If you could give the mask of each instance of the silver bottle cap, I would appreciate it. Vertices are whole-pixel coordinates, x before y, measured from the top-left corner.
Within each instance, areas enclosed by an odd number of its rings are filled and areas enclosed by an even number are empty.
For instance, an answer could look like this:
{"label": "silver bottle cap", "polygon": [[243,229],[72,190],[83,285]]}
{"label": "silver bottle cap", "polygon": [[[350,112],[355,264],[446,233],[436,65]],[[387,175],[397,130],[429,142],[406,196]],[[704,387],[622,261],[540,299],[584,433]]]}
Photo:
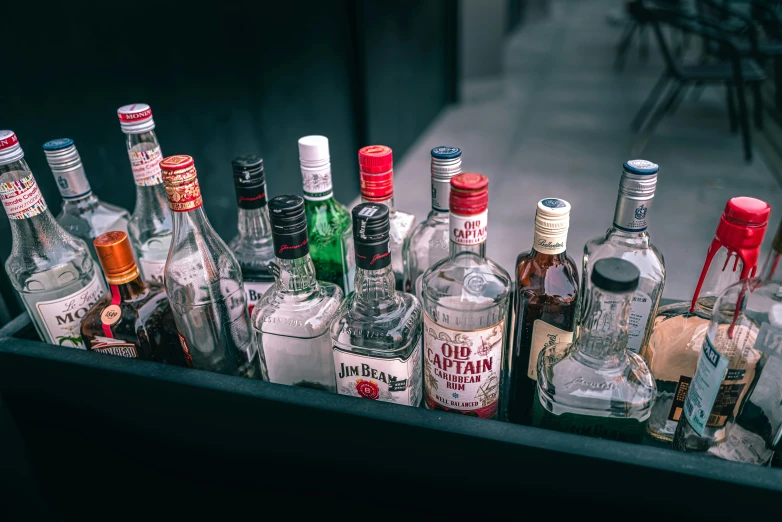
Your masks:
{"label": "silver bottle cap", "polygon": [[23,151],[14,132],[10,130],[0,130],[0,165],[8,164],[19,160],[24,157]]}
{"label": "silver bottle cap", "polygon": [[619,195],[615,212],[614,225],[619,229],[630,232],[640,232],[646,230],[648,226],[647,213],[654,196],[659,168],[657,164],[644,160],[631,160],[624,163],[622,175],[619,186]]}
{"label": "silver bottle cap", "polygon": [[444,212],[449,211],[450,179],[454,176],[461,173],[461,156],[462,152],[460,148],[448,146],[441,146],[431,149],[431,170],[432,192],[432,208],[438,211]]}
{"label": "silver bottle cap", "polygon": [[49,141],[43,145],[44,152],[61,194],[64,199],[76,199],[87,195],[91,192],[91,188],[84,172],[81,159],[73,141],[68,138],[62,138]]}
{"label": "silver bottle cap", "polygon": [[126,134],[138,134],[154,130],[155,126],[150,106],[142,103],[140,104],[131,104],[120,107],[117,111],[118,116],[121,126],[122,131]]}

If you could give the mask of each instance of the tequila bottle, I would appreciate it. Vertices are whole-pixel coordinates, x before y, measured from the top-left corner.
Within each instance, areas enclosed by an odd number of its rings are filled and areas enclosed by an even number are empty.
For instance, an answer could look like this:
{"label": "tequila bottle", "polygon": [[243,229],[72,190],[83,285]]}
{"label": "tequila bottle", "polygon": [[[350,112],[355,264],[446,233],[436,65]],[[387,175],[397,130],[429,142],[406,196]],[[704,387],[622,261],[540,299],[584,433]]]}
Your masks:
{"label": "tequila bottle", "polygon": [[422,299],[424,311],[424,378],[425,404],[427,408],[464,414],[484,418],[494,418],[498,411],[500,383],[506,351],[505,325],[511,286],[509,273],[485,256],[487,231],[488,179],[481,174],[465,173],[451,178],[450,209],[450,253],[448,257],[434,264],[422,276]]}
{"label": "tequila bottle", "polygon": [[166,193],[159,164],[163,157],[160,146],[154,130],[155,126],[150,107],[145,104],[132,104],[118,108],[118,115],[125,140],[136,187],[136,204],[128,226],[129,236],[137,257],[142,276],[147,280],[163,283],[164,272],[172,237],[172,220],[166,198]]}
{"label": "tequila bottle", "polygon": [[336,284],[346,293],[352,291],[355,272],[353,249],[351,219],[348,210],[334,199],[333,194],[328,139],[323,136],[308,136],[300,138],[298,143],[309,238],[310,251],[318,279]]}
{"label": "tequila bottle", "polygon": [[95,238],[104,233],[111,231],[127,232],[128,223],[130,216],[127,210],[101,201],[92,191],[78,152],[72,140],[66,138],[49,141],[43,145],[44,152],[57,184],[63,200],[61,211],[57,218],[58,223],[69,233],[84,240],[96,261],[97,255],[93,242]]}
{"label": "tequila bottle", "polygon": [[336,392],[336,387],[329,327],[336,314],[343,297],[341,289],[332,283],[316,281],[314,265],[309,253],[309,244],[304,200],[300,196],[287,195],[274,198],[269,203],[275,256],[275,283],[272,289],[264,294],[257,303],[252,316],[252,324],[264,364],[264,379],[272,382]]}
{"label": "tequila bottle", "polygon": [[[687,392],[696,369],[716,297],[728,286],[740,280],[754,276],[771,209],[767,203],[753,198],[737,197],[728,201],[711,244],[692,300],[668,305],[660,308],[654,320],[654,328],[647,344],[642,353],[656,379],[658,395],[648,426],[649,433],[656,439],[671,441],[681,417]],[[749,373],[743,382],[747,385],[752,382]]]}
{"label": "tequila bottle", "polygon": [[232,252],[211,226],[202,207],[202,199],[192,156],[179,155],[166,158],[159,164],[173,217],[174,233],[165,269],[165,283],[183,349],[191,358],[192,367],[227,374],[261,379],[260,357],[251,334],[245,294],[243,289],[241,269]]}
{"label": "tequila bottle", "polygon": [[19,294],[41,339],[55,345],[79,348],[85,348],[80,331],[80,321],[105,292],[105,287],[84,241],[69,234],[61,227],[50,213],[26,161],[16,135],[11,131],[0,131],[0,200],[10,220],[12,239],[11,251],[5,265],[10,281]]}
{"label": "tequila bottle", "polygon": [[591,287],[578,339],[573,344],[558,344],[547,347],[542,351],[537,364],[537,392],[533,415],[533,426],[628,442],[641,442],[656,393],[654,379],[645,362],[640,356],[627,349],[632,297],[640,282],[640,271],[633,263],[619,258],[606,258],[594,262],[591,274]]}
{"label": "tequila bottle", "polygon": [[421,305],[415,296],[397,290],[393,267],[393,251],[390,244],[391,214],[389,208],[379,203],[362,203],[352,210],[356,264],[355,290],[347,297],[331,326],[334,349],[334,364],[338,394],[366,398],[410,406],[418,406],[422,396],[421,347]]}
{"label": "tequila bottle", "polygon": [[252,316],[253,308],[258,300],[274,283],[274,278],[269,265],[275,258],[267,203],[265,177],[262,158],[251,155],[238,157],[232,161],[233,177],[238,207],[238,234],[228,243],[241,268],[249,312]]}

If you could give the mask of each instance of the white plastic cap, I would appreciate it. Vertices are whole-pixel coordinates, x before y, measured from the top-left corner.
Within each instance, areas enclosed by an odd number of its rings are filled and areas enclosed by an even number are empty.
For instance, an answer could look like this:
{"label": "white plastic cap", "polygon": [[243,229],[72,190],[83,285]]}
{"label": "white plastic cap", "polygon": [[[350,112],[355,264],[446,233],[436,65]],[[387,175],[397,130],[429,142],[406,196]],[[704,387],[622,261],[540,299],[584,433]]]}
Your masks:
{"label": "white plastic cap", "polygon": [[317,135],[301,137],[298,142],[300,161],[310,163],[328,161],[330,157],[329,150],[329,146],[328,137]]}
{"label": "white plastic cap", "polygon": [[569,217],[571,206],[567,201],[557,198],[546,198],[538,201],[535,220],[535,226],[540,232],[549,234],[564,230],[566,234],[569,224]]}

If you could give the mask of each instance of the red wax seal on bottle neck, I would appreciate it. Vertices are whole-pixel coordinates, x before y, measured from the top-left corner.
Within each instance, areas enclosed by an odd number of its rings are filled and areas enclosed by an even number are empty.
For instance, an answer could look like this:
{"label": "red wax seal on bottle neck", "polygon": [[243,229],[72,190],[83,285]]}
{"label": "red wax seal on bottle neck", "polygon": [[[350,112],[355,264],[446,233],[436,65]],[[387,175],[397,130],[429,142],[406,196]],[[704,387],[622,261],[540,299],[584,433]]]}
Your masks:
{"label": "red wax seal on bottle neck", "polygon": [[462,173],[451,178],[450,207],[451,212],[458,215],[470,216],[480,214],[487,210],[488,202],[488,187],[489,181],[484,175],[476,173]]}
{"label": "red wax seal on bottle neck", "polygon": [[360,149],[358,155],[360,170],[360,176],[361,192],[363,199],[372,202],[380,202],[385,201],[393,197],[393,157],[391,148],[381,145],[372,145]]}

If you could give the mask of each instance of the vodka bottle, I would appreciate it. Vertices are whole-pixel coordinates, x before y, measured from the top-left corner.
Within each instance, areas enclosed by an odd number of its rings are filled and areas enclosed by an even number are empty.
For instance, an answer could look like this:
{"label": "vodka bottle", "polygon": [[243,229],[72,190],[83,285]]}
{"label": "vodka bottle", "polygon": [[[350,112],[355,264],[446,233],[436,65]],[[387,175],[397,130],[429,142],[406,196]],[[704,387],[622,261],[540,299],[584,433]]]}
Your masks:
{"label": "vodka bottle", "polygon": [[422,297],[424,312],[424,379],[426,408],[459,413],[484,418],[494,418],[498,411],[500,383],[506,351],[505,325],[511,286],[510,277],[507,272],[485,256],[487,229],[488,179],[481,174],[465,173],[451,178],[450,209],[450,255],[429,268],[422,277]]}
{"label": "vodka bottle", "polygon": [[50,213],[24,157],[16,135],[11,131],[0,131],[0,198],[10,221],[12,236],[12,248],[5,265],[10,281],[19,294],[41,339],[54,345],[85,348],[80,331],[81,319],[105,293],[105,286],[84,241],[69,234],[59,225]]}
{"label": "vodka bottle", "polygon": [[329,327],[343,298],[342,290],[335,284],[316,281],[315,268],[309,253],[309,244],[304,200],[298,196],[287,195],[274,198],[269,203],[275,255],[275,283],[271,290],[265,293],[257,303],[252,316],[252,324],[264,364],[264,379],[272,382],[336,392],[336,387]]}
{"label": "vodka bottle", "polygon": [[252,155],[238,157],[232,161],[233,178],[238,207],[238,234],[228,243],[241,268],[249,312],[252,316],[253,309],[257,301],[274,283],[274,277],[268,265],[275,259],[267,202],[265,178],[262,158]]}
{"label": "vodka bottle", "polygon": [[361,148],[358,153],[360,172],[361,197],[363,202],[384,204],[390,210],[390,243],[391,261],[397,290],[404,290],[404,271],[405,257],[403,253],[403,247],[410,237],[415,221],[415,216],[409,213],[397,211],[394,204],[393,171],[393,160],[392,149],[386,146],[374,145]]}
{"label": "vodka bottle", "polygon": [[72,140],[64,138],[50,141],[43,145],[44,152],[63,199],[62,207],[56,221],[69,233],[84,240],[97,261],[97,256],[93,242],[96,237],[110,231],[127,231],[130,214],[123,208],[102,202],[92,191],[78,152]]}
{"label": "vodka bottle", "polygon": [[431,166],[432,208],[426,220],[416,225],[410,235],[410,239],[405,245],[403,254],[406,260],[405,269],[405,291],[414,293],[420,298],[420,276],[431,266],[438,261],[448,256],[450,242],[449,235],[449,211],[450,179],[461,172],[461,157],[462,151],[458,147],[441,146],[431,149]]}
{"label": "vodka bottle", "polygon": [[352,210],[356,263],[355,290],[347,297],[331,327],[334,350],[334,367],[337,379],[338,394],[366,398],[410,406],[418,406],[422,397],[421,346],[421,305],[414,295],[396,290],[394,272],[392,266],[394,253],[390,245],[390,211],[385,205],[378,203],[362,203]]}
{"label": "vodka bottle", "polygon": [[211,226],[202,207],[202,199],[193,160],[190,156],[179,155],[165,158],[160,165],[170,208],[173,213],[174,233],[165,269],[165,285],[173,310],[180,341],[194,368],[261,379],[260,359],[250,330],[249,317],[239,264],[231,251]]}
{"label": "vodka bottle", "polygon": [[172,236],[172,221],[166,198],[166,194],[159,165],[163,157],[155,132],[155,127],[150,107],[145,104],[132,104],[118,108],[118,115],[125,140],[136,187],[136,204],[128,226],[129,235],[144,279],[163,284],[163,276]]}

